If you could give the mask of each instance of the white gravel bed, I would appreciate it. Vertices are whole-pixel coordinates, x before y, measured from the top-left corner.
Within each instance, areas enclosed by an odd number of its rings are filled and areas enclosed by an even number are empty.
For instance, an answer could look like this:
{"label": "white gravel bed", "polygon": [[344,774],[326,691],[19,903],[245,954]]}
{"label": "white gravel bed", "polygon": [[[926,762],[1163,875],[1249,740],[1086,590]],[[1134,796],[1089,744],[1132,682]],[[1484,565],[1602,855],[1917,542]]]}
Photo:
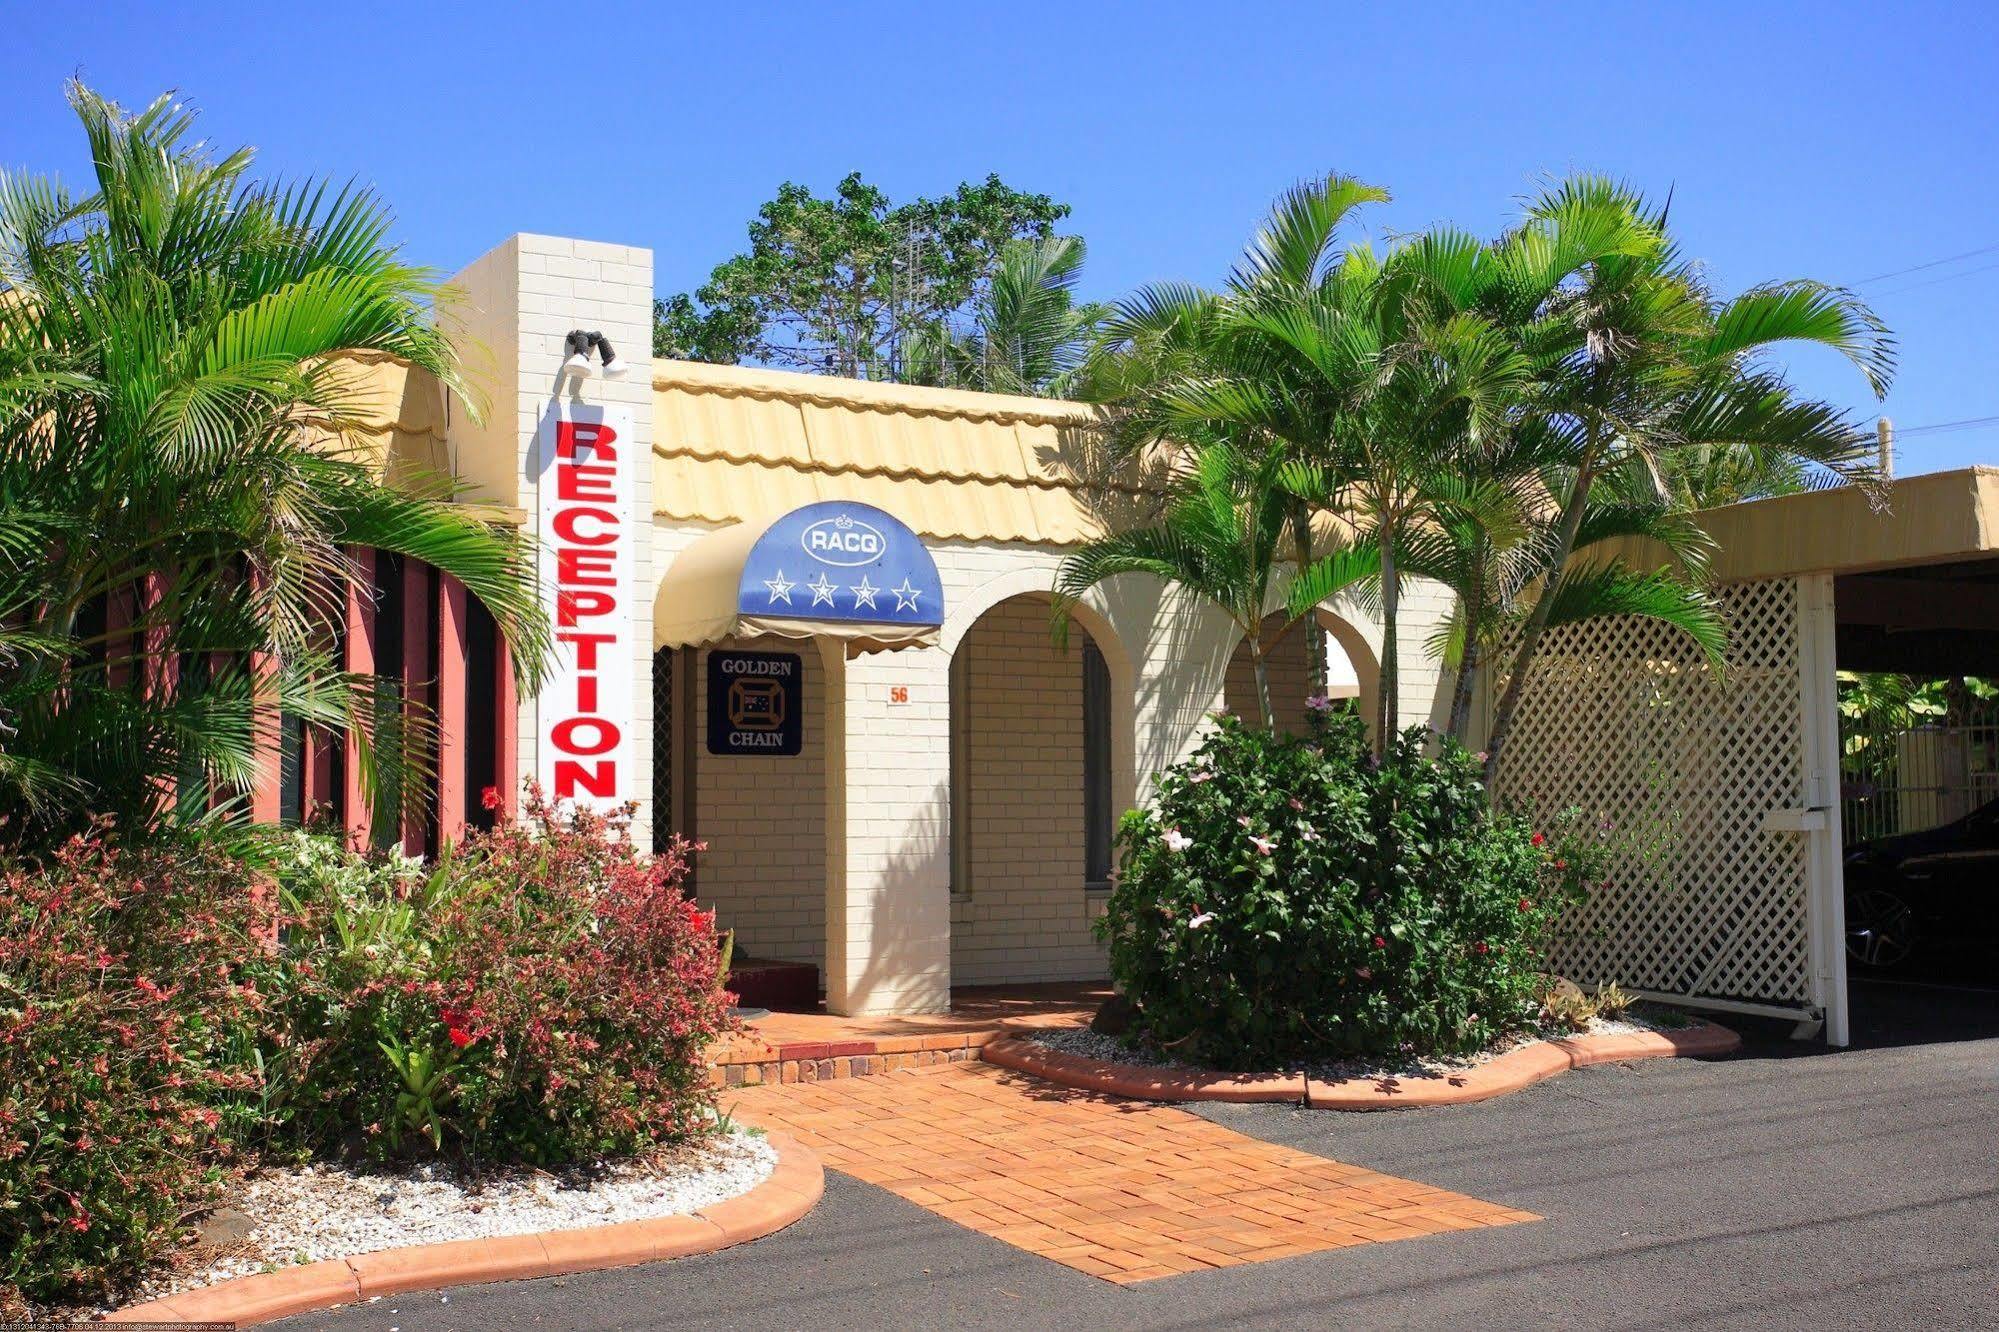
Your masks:
{"label": "white gravel bed", "polygon": [[434,1163],[393,1171],[320,1164],[264,1171],[243,1181],[224,1199],[224,1208],[242,1214],[244,1231],[229,1244],[211,1239],[189,1270],[166,1274],[145,1285],[132,1300],[154,1299],[231,1278],[304,1263],[436,1242],[582,1228],[689,1213],[747,1192],[770,1177],[777,1153],[762,1136],[733,1129],[691,1141],[651,1161],[620,1162],[597,1169],[511,1170],[472,1174]]}
{"label": "white gravel bed", "polygon": [[[1372,1077],[1440,1077],[1488,1062],[1502,1054],[1539,1039],[1576,1035],[1595,1035],[1669,1029],[1665,1024],[1648,1022],[1641,1016],[1628,1015],[1622,1020],[1597,1018],[1581,1030],[1518,1035],[1470,1056],[1416,1058],[1393,1061],[1352,1058],[1286,1067],[1285,1072],[1301,1071],[1314,1080],[1328,1081]],[[1033,1029],[1015,1033],[1061,1053],[1136,1066],[1187,1069],[1202,1068],[1154,1048],[1129,1046],[1122,1039],[1083,1028],[1065,1029]]]}

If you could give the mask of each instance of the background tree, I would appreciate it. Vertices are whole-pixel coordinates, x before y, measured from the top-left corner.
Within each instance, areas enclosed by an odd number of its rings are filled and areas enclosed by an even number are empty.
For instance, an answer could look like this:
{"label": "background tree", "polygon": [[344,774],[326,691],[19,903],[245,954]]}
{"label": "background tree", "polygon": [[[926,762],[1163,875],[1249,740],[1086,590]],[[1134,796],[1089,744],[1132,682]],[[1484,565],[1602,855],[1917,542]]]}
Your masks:
{"label": "background tree", "polygon": [[367,193],[253,181],[248,149],[217,158],[191,138],[192,112],[164,97],[133,116],[76,83],[68,93],[90,144],[96,189],[80,197],[42,176],[0,177],[0,619],[1,839],[43,842],[101,813],[132,834],[188,818],[243,819],[244,807],[227,799],[275,765],[277,708],[311,725],[349,729],[363,739],[363,780],[400,754],[377,733],[378,682],[339,670],[332,649],[353,571],[343,549],[354,544],[402,554],[458,577],[492,613],[529,688],[538,680],[547,636],[527,549],[512,531],[451,502],[444,478],[414,491],[380,485],[358,434],[371,404],[351,358],[358,353],[392,356],[462,390],[454,354],[430,316],[439,288],[386,244],[388,213]]}
{"label": "background tree", "polygon": [[1071,209],[1045,195],[1018,192],[991,174],[980,184],[963,183],[951,195],[892,204],[885,193],[853,173],[840,182],[832,198],[817,197],[807,186],[786,182],[749,225],[750,249],[719,264],[693,296],[678,293],[655,302],[655,355],[726,363],[751,362],[820,373],[883,380],[903,379],[912,343],[963,316],[964,308],[989,287],[1009,241],[1046,239]]}
{"label": "background tree", "polygon": [[1733,449],[1693,445],[1670,452],[1662,461],[1659,482],[1676,506],[1694,510],[1807,491],[1843,482],[1842,476],[1791,457],[1746,457]]}
{"label": "background tree", "polygon": [[912,339],[904,377],[910,382],[1029,396],[1066,397],[1072,390],[1109,307],[1074,300],[1087,249],[1081,237],[1053,236],[1044,239],[1009,241],[987,286],[972,300],[964,328],[942,321]]}

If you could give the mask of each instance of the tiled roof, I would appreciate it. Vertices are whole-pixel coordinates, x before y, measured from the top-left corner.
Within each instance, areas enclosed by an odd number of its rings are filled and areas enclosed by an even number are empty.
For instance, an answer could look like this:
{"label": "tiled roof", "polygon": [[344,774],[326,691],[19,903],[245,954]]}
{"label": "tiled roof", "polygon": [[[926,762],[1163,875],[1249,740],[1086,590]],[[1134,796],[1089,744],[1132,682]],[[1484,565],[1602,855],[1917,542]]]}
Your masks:
{"label": "tiled roof", "polygon": [[1097,410],[1087,404],[882,384],[758,369],[663,361],[654,363],[654,509],[662,517],[718,524],[774,516],[819,499],[849,499],[880,506],[925,535],[941,538],[1071,544],[1099,534],[1148,506],[1148,493],[1133,470],[1111,475],[1102,466]]}
{"label": "tiled roof", "polygon": [[424,474],[435,480],[449,476],[450,460],[446,440],[448,417],[447,395],[435,377],[384,354],[359,352],[340,355],[329,363],[338,375],[342,394],[349,395],[359,421],[350,426],[343,441],[324,429],[308,432],[308,440],[321,448],[341,450],[343,455],[365,463],[390,484],[412,481]]}

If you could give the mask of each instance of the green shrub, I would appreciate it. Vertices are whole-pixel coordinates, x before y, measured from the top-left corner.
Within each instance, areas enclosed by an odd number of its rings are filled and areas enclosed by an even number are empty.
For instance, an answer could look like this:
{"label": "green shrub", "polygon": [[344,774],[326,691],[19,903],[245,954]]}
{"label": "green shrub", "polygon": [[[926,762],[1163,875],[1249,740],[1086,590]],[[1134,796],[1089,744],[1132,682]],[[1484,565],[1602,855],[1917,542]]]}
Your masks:
{"label": "green shrub", "polygon": [[1225,717],[1192,758],[1159,777],[1152,806],[1126,814],[1119,830],[1121,872],[1098,932],[1108,942],[1112,976],[1137,1010],[1141,1038],[1201,1064],[1242,1070],[1335,1056],[1469,1053],[1536,1021],[1542,992],[1540,943],[1554,917],[1601,868],[1594,840],[1563,819],[1553,838],[1490,806],[1475,759],[1447,741],[1438,757],[1425,757],[1422,730],[1400,737],[1380,764],[1372,760],[1359,719],[1320,712],[1308,738],[1274,737]]}
{"label": "green shrub", "polygon": [[399,860],[368,862],[306,838],[288,875],[283,1022],[269,1053],[274,1113],[293,1140],[316,1152],[389,1156],[442,1151],[476,1161],[552,1163],[644,1149],[702,1126],[712,1106],[702,1048],[732,1023],[712,913],[698,909],[683,889],[694,847],[681,841],[659,856],[641,857],[628,838],[628,816],[610,819],[582,810],[557,813],[530,790],[527,822],[471,835],[457,853],[430,871]]}
{"label": "green shrub", "polygon": [[270,897],[237,863],[209,849],[168,845],[118,850],[95,832],[69,841],[42,864],[15,862],[0,874],[0,1319],[24,1314],[23,1300],[56,1305],[102,1296],[134,1278],[182,1233],[184,1218],[211,1198],[232,1155],[231,1132],[256,1079],[237,1059],[264,1000],[252,978],[271,943]]}

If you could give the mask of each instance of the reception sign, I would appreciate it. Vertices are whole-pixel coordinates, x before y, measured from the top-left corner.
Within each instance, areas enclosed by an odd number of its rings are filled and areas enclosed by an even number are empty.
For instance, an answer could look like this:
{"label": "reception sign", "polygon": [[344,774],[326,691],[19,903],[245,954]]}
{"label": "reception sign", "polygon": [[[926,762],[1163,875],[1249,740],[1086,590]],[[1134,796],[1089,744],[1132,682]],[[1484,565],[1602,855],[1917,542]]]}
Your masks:
{"label": "reception sign", "polygon": [[648,450],[635,436],[630,408],[561,402],[543,418],[536,455],[542,596],[554,631],[555,651],[537,702],[537,775],[549,797],[613,807],[633,797],[641,748],[651,738],[630,733],[636,695],[635,664],[648,608],[636,593],[633,544],[649,535],[634,513],[637,469],[651,465]]}
{"label": "reception sign", "polygon": [[943,594],[936,567],[920,538],[899,520],[873,506],[847,501],[825,501],[798,508],[773,523],[756,541],[744,563],[738,589],[738,614],[747,621],[795,620],[821,623],[933,628],[943,621]]}

